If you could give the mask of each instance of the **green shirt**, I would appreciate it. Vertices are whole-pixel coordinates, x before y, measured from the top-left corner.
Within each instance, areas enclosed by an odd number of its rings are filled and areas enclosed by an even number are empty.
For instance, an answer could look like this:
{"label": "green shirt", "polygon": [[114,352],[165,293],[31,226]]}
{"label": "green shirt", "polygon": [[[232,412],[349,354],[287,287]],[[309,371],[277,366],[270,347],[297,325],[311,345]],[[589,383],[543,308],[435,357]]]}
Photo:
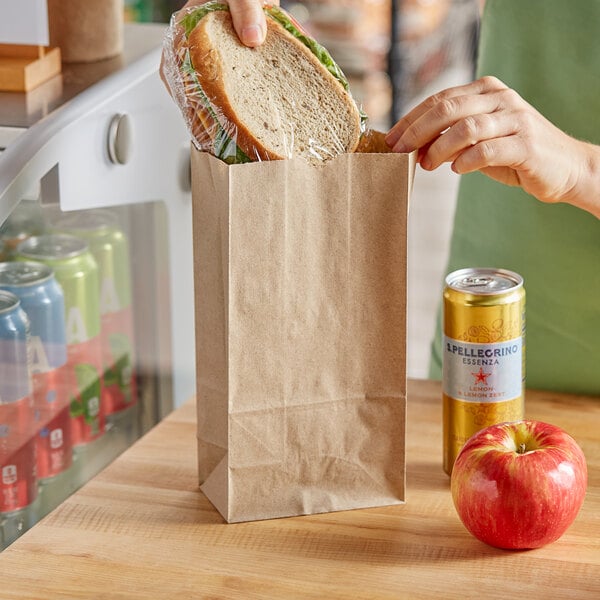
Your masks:
{"label": "green shirt", "polygon": [[[520,273],[524,278],[527,297],[526,367],[527,387],[587,394],[600,394],[600,220],[582,210],[563,204],[544,204],[521,190],[498,183],[479,173],[461,177],[447,273],[462,267],[503,267]],[[600,144],[600,0],[487,0],[482,21],[479,55],[478,75],[494,75],[516,91],[553,123],[574,137]],[[439,378],[441,374],[441,326],[438,318],[430,371],[431,378]]]}

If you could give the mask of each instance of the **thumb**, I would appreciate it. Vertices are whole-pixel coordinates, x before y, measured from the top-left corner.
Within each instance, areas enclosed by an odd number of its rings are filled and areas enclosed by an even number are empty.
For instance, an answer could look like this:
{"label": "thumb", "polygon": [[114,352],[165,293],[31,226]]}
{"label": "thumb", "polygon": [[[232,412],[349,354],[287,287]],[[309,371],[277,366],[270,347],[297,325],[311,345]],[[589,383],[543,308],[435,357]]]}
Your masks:
{"label": "thumb", "polygon": [[[261,0],[228,0],[229,7],[232,17],[234,28],[243,44],[250,47],[256,47],[263,43],[266,35],[266,22]],[[279,1],[269,3],[271,4],[279,4]]]}

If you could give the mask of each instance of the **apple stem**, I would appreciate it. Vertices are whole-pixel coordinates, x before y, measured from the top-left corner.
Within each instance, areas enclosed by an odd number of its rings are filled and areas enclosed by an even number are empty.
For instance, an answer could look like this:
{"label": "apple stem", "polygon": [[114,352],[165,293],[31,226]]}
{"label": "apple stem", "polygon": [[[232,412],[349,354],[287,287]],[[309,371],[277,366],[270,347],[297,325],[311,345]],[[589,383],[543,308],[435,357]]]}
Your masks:
{"label": "apple stem", "polygon": [[522,454],[526,453],[526,444],[524,443],[520,443],[518,449],[518,453]]}

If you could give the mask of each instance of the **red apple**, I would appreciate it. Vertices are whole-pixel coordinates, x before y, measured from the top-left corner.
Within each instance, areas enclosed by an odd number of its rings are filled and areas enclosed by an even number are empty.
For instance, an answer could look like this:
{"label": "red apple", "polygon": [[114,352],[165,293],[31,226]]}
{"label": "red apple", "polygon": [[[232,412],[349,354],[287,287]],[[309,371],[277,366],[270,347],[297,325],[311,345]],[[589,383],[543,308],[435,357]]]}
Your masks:
{"label": "red apple", "polygon": [[587,485],[587,467],[583,452],[573,438],[559,427],[538,421],[525,420],[494,425],[480,431],[469,439],[457,457],[451,475],[451,488],[454,504],[462,522],[475,537],[491,546],[509,549],[525,549],[541,547],[558,539],[573,522],[583,502]]}

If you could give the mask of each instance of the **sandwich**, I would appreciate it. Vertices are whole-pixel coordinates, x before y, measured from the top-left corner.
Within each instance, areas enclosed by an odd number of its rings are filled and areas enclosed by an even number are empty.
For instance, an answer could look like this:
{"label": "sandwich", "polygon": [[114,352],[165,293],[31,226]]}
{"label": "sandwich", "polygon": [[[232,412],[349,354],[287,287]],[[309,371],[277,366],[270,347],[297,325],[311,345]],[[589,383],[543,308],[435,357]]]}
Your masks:
{"label": "sandwich", "polygon": [[242,44],[235,33],[227,4],[212,1],[188,10],[183,16],[176,17],[179,34],[171,39],[170,53],[177,68],[165,71],[173,95],[181,107],[197,147],[231,164],[262,160],[276,160],[301,157],[312,162],[328,160],[340,154],[356,151],[365,127],[366,117],[357,106],[349,90],[346,78],[326,49],[305,33],[289,14],[277,6],[265,6],[267,29],[266,41],[259,47],[249,48]]}

